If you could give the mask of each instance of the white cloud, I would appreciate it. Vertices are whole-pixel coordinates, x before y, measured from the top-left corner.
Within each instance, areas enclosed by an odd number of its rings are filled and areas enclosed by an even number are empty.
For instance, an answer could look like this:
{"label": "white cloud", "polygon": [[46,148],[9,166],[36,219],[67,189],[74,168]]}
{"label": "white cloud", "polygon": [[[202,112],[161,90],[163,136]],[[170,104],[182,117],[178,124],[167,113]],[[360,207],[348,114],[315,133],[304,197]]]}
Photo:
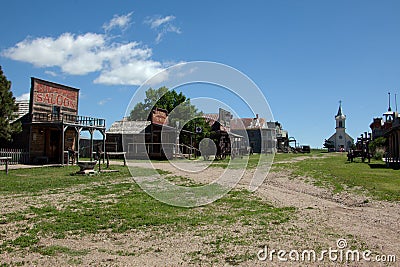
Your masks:
{"label": "white cloud", "polygon": [[[114,38],[107,33],[103,34],[94,33],[90,33],[80,34],[64,33],[57,37],[48,37],[28,38],[7,49],[2,51],[2,56],[15,60],[30,63],[37,67],[45,68],[52,67],[59,67],[62,73],[70,75],[85,75],[91,73],[99,73],[99,76],[93,81],[97,83],[111,85],[139,85],[155,74],[164,69],[163,63],[152,59],[152,49],[142,45],[134,41],[125,43],[113,42]],[[108,23],[103,27],[109,29],[116,27],[123,27],[129,24],[131,13],[124,16],[116,16]],[[50,75],[57,73],[46,69],[46,73]]]}
{"label": "white cloud", "polygon": [[107,24],[106,22],[103,26],[103,28],[105,31],[109,31],[114,28],[126,29],[129,25],[131,21],[131,17],[133,13],[134,12],[130,12],[129,14],[123,15],[117,16],[119,15],[114,15],[113,19],[111,19]]}
{"label": "white cloud", "polygon": [[155,38],[156,43],[160,43],[165,35],[169,32],[178,33],[176,34],[181,34],[181,30],[178,28],[172,25],[168,25],[168,27],[163,28],[157,35],[156,40]]}
{"label": "white cloud", "polygon": [[20,101],[21,100],[30,100],[30,93],[25,93],[21,95],[16,97],[16,100]]}
{"label": "white cloud", "polygon": [[59,76],[58,75],[56,72],[47,70],[46,69],[45,74],[55,77]]}
{"label": "white cloud", "polygon": [[157,34],[155,41],[157,43],[161,42],[163,38],[166,34],[170,32],[178,34],[182,33],[181,29],[176,26],[172,24],[172,22],[176,17],[171,15],[163,17],[159,16],[147,19],[143,22],[149,25],[151,29],[156,30]]}
{"label": "white cloud", "polygon": [[163,24],[168,23],[172,21],[177,17],[171,15],[169,16],[163,17],[157,16],[159,17],[150,18],[145,21],[148,25],[149,24],[152,29],[157,28]]}
{"label": "white cloud", "polygon": [[76,36],[70,33],[64,33],[57,38],[45,37],[41,37],[34,39],[30,39],[28,38],[18,43],[14,46],[3,51],[2,55],[11,59],[30,63],[38,67],[60,67],[62,71],[68,74],[79,75],[83,75],[101,69],[101,61],[95,56],[97,52],[103,48],[105,43],[105,39],[104,35],[92,33],[88,33]]}
{"label": "white cloud", "polygon": [[107,99],[100,100],[98,103],[98,105],[103,105],[112,100],[112,98],[105,98]]}
{"label": "white cloud", "polygon": [[130,85],[137,85],[141,84],[148,79],[162,70],[163,70],[162,64],[156,61],[148,60],[142,60],[138,61],[132,61],[126,64],[121,65],[102,72],[98,78],[94,81],[95,83],[106,84],[113,85],[111,84]]}

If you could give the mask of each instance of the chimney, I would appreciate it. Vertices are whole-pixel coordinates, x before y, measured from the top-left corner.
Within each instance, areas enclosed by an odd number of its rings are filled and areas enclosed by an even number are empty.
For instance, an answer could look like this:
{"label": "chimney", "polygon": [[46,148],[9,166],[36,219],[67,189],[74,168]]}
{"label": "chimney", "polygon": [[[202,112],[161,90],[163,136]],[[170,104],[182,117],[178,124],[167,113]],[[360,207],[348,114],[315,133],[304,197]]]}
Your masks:
{"label": "chimney", "polygon": [[256,119],[260,118],[259,117],[259,114],[256,114]]}

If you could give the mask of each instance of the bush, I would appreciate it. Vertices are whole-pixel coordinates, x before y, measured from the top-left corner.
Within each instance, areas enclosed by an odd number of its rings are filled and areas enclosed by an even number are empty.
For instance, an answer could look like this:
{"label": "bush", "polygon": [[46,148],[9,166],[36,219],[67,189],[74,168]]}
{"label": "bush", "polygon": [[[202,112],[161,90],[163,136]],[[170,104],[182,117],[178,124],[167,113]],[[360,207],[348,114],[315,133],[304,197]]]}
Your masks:
{"label": "bush", "polygon": [[370,153],[372,153],[373,157],[378,160],[382,159],[386,151],[387,141],[387,139],[383,137],[380,137],[376,139],[369,144]]}
{"label": "bush", "polygon": [[377,160],[382,160],[383,156],[384,158],[385,153],[385,149],[381,147],[377,147],[379,148],[376,148],[373,154],[373,158]]}

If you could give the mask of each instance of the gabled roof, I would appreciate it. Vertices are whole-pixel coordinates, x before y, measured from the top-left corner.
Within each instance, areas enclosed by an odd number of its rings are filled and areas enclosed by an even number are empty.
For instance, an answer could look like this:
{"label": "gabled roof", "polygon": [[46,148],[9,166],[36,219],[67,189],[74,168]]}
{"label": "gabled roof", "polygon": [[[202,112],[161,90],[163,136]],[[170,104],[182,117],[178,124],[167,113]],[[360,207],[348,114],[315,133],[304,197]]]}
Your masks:
{"label": "gabled roof", "polygon": [[256,117],[257,118],[239,118],[231,119],[230,123],[231,127],[232,130],[249,129],[273,128],[277,127],[275,122],[266,122],[264,118],[260,118]]}
{"label": "gabled roof", "polygon": [[121,121],[115,121],[111,126],[107,132],[106,130],[106,134],[136,134],[143,133],[146,127],[150,125],[152,123],[149,121],[133,121],[123,120]]}
{"label": "gabled roof", "polygon": [[[229,128],[224,126],[219,123],[219,114],[213,113],[208,113],[210,114],[205,114],[202,116],[211,127],[219,126],[219,130],[229,132],[230,130]],[[216,124],[217,122],[218,124],[218,125]]]}
{"label": "gabled roof", "polygon": [[219,114],[215,113],[207,113],[209,114],[204,114],[202,117],[207,121],[210,126],[211,126],[217,121],[218,121],[219,118]]}
{"label": "gabled roof", "polygon": [[235,118],[230,121],[231,127],[232,130],[236,130],[245,129],[249,128],[253,120],[252,118]]}

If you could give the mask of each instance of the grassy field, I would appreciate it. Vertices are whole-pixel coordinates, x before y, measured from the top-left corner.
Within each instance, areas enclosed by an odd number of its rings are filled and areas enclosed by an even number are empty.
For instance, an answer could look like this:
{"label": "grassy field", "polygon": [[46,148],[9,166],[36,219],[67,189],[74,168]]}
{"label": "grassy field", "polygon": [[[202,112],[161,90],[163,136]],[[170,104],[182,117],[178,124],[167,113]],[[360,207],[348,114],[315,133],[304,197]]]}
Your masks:
{"label": "grassy field", "polygon": [[[80,236],[104,232],[121,233],[135,229],[150,230],[155,227],[162,227],[178,232],[194,232],[203,226],[221,227],[228,228],[234,225],[255,226],[253,235],[259,231],[259,238],[267,238],[267,228],[287,222],[294,214],[295,208],[276,208],[263,201],[254,194],[244,190],[234,190],[221,199],[209,205],[195,208],[180,208],[167,205],[154,199],[141,190],[138,186],[130,177],[127,167],[119,166],[110,166],[120,171],[115,173],[105,173],[89,176],[74,175],[78,167],[55,167],[13,170],[7,176],[2,172],[0,176],[0,195],[3,199],[10,197],[15,201],[28,204],[12,212],[0,212],[0,253],[19,253],[33,252],[48,256],[52,256],[61,254],[76,257],[90,253],[84,250],[73,250],[65,246],[50,245],[46,246],[39,242],[44,238],[63,239],[72,236]],[[209,257],[226,252],[223,247],[235,241],[251,242],[247,232],[234,236],[218,237],[212,247]],[[192,182],[185,178],[171,175],[167,172],[158,170],[161,175],[174,182],[192,186]],[[238,263],[256,255],[243,254],[235,258],[226,258],[231,263]],[[155,171],[138,167],[135,176],[152,175]],[[202,255],[200,251],[198,255],[187,255],[194,260]],[[10,239],[9,231],[15,232]]]}
{"label": "grassy field", "polygon": [[[50,167],[11,170],[8,175],[5,175],[4,171],[0,171],[0,194],[5,194],[14,193],[18,194],[29,193],[39,193],[48,190],[62,189],[78,185],[91,183],[94,181],[100,182],[107,181],[111,178],[113,179],[130,176],[128,168],[117,165],[111,168],[119,172],[111,173],[104,173],[95,176],[77,175],[76,173],[80,168],[76,166]],[[154,174],[154,170],[142,168],[137,168],[135,175],[138,176],[145,176]],[[101,169],[105,169],[105,165],[103,165]]]}
{"label": "grassy field", "polygon": [[[300,176],[306,176],[314,179],[313,183],[318,186],[330,188],[335,192],[339,192],[346,190],[365,193],[379,200],[400,201],[400,170],[395,170],[385,167],[384,161],[371,160],[371,164],[362,163],[360,159],[356,159],[353,163],[348,162],[346,153],[327,153],[323,150],[314,150],[307,154],[279,153],[275,154],[273,161],[274,163],[271,171],[278,171],[283,170],[290,171],[293,177]],[[259,155],[256,154],[248,156],[248,162],[247,169],[254,169],[258,165]],[[210,167],[219,167],[226,168],[229,163],[229,157],[228,159],[213,162]],[[240,166],[247,158],[242,159],[237,159],[233,160],[233,166],[237,165]]]}
{"label": "grassy field", "polygon": [[[285,163],[277,163],[274,167],[275,170],[291,170],[293,176],[304,176],[313,178],[315,185],[332,188],[334,192],[338,192],[346,190],[365,193],[377,199],[381,200],[400,201],[400,171],[386,168],[383,161],[371,160],[371,164],[363,163],[358,159],[352,163],[348,162],[346,154],[332,153],[322,153],[316,151],[308,155],[313,158],[300,161]],[[276,159],[282,157],[289,159],[286,157],[297,157],[289,155],[277,155]]]}

